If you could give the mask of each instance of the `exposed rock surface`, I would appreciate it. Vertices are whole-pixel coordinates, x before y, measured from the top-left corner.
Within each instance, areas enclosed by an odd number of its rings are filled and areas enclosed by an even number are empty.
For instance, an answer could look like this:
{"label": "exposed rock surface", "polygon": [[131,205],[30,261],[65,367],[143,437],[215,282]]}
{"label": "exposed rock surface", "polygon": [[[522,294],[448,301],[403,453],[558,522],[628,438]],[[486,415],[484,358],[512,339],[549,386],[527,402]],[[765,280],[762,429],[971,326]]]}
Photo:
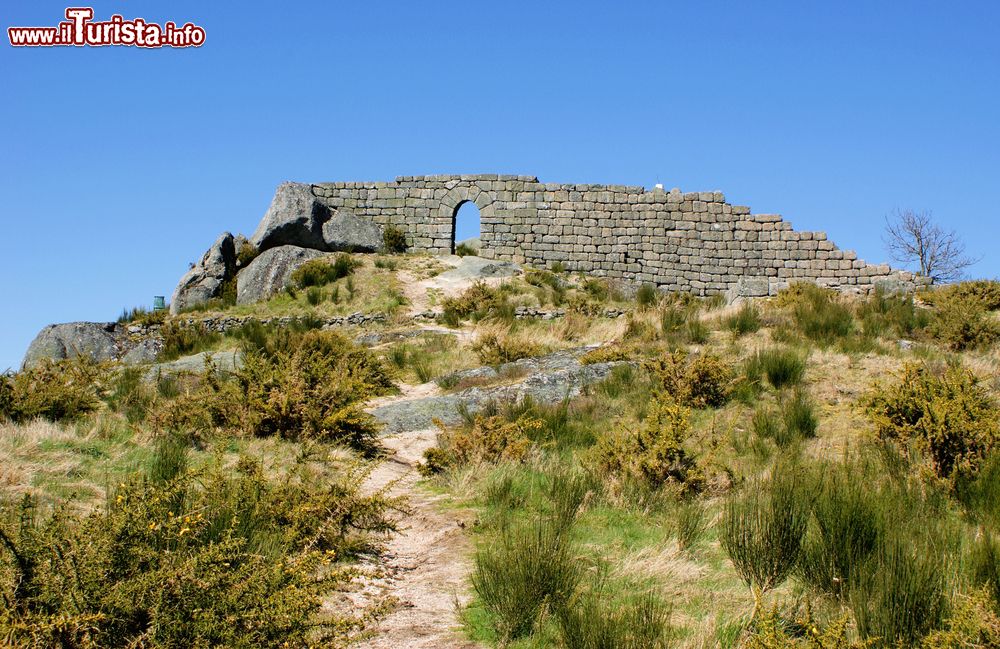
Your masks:
{"label": "exposed rock surface", "polygon": [[580,364],[578,356],[589,348],[563,351],[539,358],[525,359],[495,368],[479,368],[460,373],[458,378],[486,378],[528,374],[524,380],[513,384],[484,387],[475,387],[455,393],[393,402],[373,408],[372,414],[384,424],[384,432],[389,434],[432,427],[436,418],[446,425],[457,425],[462,419],[458,409],[461,404],[471,413],[475,413],[491,400],[519,400],[527,396],[538,402],[550,404],[578,395],[584,386],[604,379],[617,363]]}
{"label": "exposed rock surface", "polygon": [[198,374],[204,372],[206,368],[206,360],[210,360],[217,371],[224,372],[232,372],[242,367],[243,360],[240,352],[230,351],[217,351],[215,352],[203,352],[179,358],[173,361],[155,364],[151,366],[145,375],[146,380],[153,380],[160,376],[184,374]]}
{"label": "exposed rock surface", "polygon": [[201,260],[184,275],[175,289],[170,304],[171,313],[175,314],[184,309],[204,303],[221,294],[225,282],[233,276],[236,266],[236,252],[233,235],[225,231],[203,256]]}
{"label": "exposed rock surface", "polygon": [[369,219],[357,216],[346,209],[332,210],[314,196],[311,185],[299,183],[287,182],[279,186],[267,211],[250,240],[261,251],[288,245],[322,251],[342,251],[373,252],[382,246],[382,229]]}
{"label": "exposed rock surface", "polygon": [[382,230],[378,225],[368,219],[344,210],[337,210],[331,214],[330,219],[323,225],[322,232],[326,250],[333,251],[368,252],[374,252],[382,248],[383,244]]}
{"label": "exposed rock surface", "polygon": [[154,338],[146,338],[141,340],[121,357],[121,362],[128,365],[140,365],[154,362],[163,346],[162,342],[162,338],[156,337]]}
{"label": "exposed rock surface", "polygon": [[244,269],[237,275],[237,304],[249,304],[266,299],[285,288],[289,283],[292,273],[300,266],[310,260],[322,257],[323,253],[316,250],[289,245],[285,245],[266,250],[260,254]]}
{"label": "exposed rock surface", "polygon": [[449,281],[463,281],[486,278],[511,277],[522,273],[521,268],[518,264],[508,261],[499,261],[470,255],[462,257],[445,256],[441,259],[446,262],[455,264],[455,268],[444,272],[437,276],[438,280]]}
{"label": "exposed rock surface", "polygon": [[118,356],[118,348],[114,334],[115,323],[74,322],[49,325],[42,329],[29,346],[22,364],[24,368],[32,367],[45,358],[58,360],[80,356],[88,356],[98,361],[112,360]]}

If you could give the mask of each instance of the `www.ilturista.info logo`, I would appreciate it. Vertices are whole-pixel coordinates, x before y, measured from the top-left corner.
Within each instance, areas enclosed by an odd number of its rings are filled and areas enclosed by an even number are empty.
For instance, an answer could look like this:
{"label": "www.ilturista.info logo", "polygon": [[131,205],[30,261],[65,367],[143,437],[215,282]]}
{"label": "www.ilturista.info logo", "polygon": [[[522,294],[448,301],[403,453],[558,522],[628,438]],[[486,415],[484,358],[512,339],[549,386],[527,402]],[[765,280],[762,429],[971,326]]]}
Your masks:
{"label": "www.ilturista.info logo", "polygon": [[202,46],[206,37],[204,28],[189,22],[179,27],[173,22],[167,22],[163,25],[147,22],[141,18],[126,20],[120,15],[114,15],[106,22],[93,22],[94,10],[89,7],[72,7],[65,10],[67,20],[54,27],[8,27],[10,45],[18,47],[87,46],[131,46],[147,48],[173,47],[177,48]]}

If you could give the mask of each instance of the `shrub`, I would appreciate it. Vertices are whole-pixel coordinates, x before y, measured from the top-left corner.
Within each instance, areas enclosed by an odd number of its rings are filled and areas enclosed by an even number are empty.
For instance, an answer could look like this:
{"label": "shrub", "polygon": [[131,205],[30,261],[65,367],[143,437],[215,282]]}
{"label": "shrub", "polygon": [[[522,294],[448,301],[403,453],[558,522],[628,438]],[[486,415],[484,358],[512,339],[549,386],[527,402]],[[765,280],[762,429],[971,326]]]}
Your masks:
{"label": "shrub", "polygon": [[530,634],[542,612],[549,606],[559,611],[574,593],[582,577],[582,569],[577,559],[572,554],[566,531],[546,520],[538,520],[527,525],[508,527],[494,544],[481,547],[475,556],[472,585],[483,606],[491,615],[494,628],[503,643]]}
{"label": "shrub", "polygon": [[634,431],[623,427],[614,432],[601,436],[590,453],[589,461],[601,474],[623,482],[638,482],[655,489],[670,484],[679,486],[684,491],[699,491],[703,482],[703,476],[695,458],[685,450],[684,445],[690,433],[689,410],[668,397],[660,396],[652,404],[651,411]]}
{"label": "shrub", "polygon": [[864,334],[870,337],[904,337],[911,336],[928,326],[929,318],[927,311],[916,307],[912,295],[888,295],[879,290],[870,296],[860,304],[857,310],[858,317],[861,321]]}
{"label": "shrub", "polygon": [[920,294],[920,298],[926,303],[937,306],[941,301],[955,298],[977,302],[984,310],[993,311],[1000,309],[1000,280],[979,280],[965,281],[933,288]]}
{"label": "shrub", "polygon": [[749,301],[745,301],[736,313],[730,316],[724,320],[724,324],[735,336],[741,336],[758,331],[762,324],[759,310],[753,302]]}
{"label": "shrub", "polygon": [[449,467],[480,463],[518,462],[525,459],[532,444],[531,438],[544,428],[544,424],[541,420],[526,413],[518,414],[490,412],[488,408],[483,412],[471,416],[466,425],[451,429],[444,428],[439,422],[438,446],[428,450],[425,454],[425,464],[421,469],[427,475],[440,472]]}
{"label": "shrub", "polygon": [[869,557],[885,534],[885,506],[894,507],[899,505],[882,497],[874,468],[860,459],[823,465],[821,482],[812,509],[813,521],[806,536],[798,572],[805,582],[820,591],[845,599]]}
{"label": "shrub", "polygon": [[651,284],[645,283],[640,286],[636,293],[636,303],[641,308],[651,308],[657,304],[659,296],[655,286]]}
{"label": "shrub", "polygon": [[461,243],[456,246],[455,250],[455,254],[460,257],[469,256],[478,256],[478,250],[472,246],[465,243]]}
{"label": "shrub", "polygon": [[162,309],[150,311],[143,307],[139,306],[131,309],[123,309],[117,321],[119,323],[135,323],[144,326],[148,326],[163,323],[169,314],[168,309]]}
{"label": "shrub", "polygon": [[694,548],[701,542],[710,522],[704,505],[695,499],[686,499],[678,507],[676,513],[676,536],[679,547],[683,550],[690,550]]}
{"label": "shrub", "polygon": [[751,590],[755,601],[754,618],[760,609],[763,594],[781,584],[795,567],[799,558],[807,526],[809,510],[809,496],[794,468],[788,468],[778,465],[770,479],[752,479],[740,492],[729,497],[725,506],[720,541],[739,575]]}
{"label": "shrub", "polygon": [[405,252],[407,245],[405,232],[397,226],[392,225],[388,225],[383,228],[383,245],[386,252],[391,253],[400,253]]}
{"label": "shrub", "polygon": [[386,515],[393,503],[380,494],[364,497],[343,478],[331,485],[292,475],[270,482],[259,465],[243,459],[233,474],[219,466],[200,473],[182,472],[168,481],[154,481],[135,475],[115,490],[105,507],[80,515],[64,507],[42,517],[29,499],[17,507],[3,507],[0,518],[0,590],[5,605],[0,612],[0,636],[14,646],[77,647],[299,646],[340,642],[371,618],[371,608],[353,617],[321,611],[325,597],[351,580],[355,571],[333,562],[351,555],[359,540],[394,529]]}
{"label": "shrub", "polygon": [[985,589],[992,599],[994,608],[1000,609],[1000,542],[990,528],[981,527],[972,547],[969,558],[970,571],[973,582],[978,586]]}
{"label": "shrub", "polygon": [[955,296],[938,299],[928,329],[932,336],[954,351],[986,347],[994,343],[1000,336],[1000,325],[983,306],[981,302],[967,297]]}
{"label": "shrub", "polygon": [[980,591],[965,595],[959,595],[951,614],[944,622],[943,627],[933,631],[924,638],[920,646],[924,649],[951,649],[959,647],[974,649],[1000,646],[1000,618],[992,607],[987,593]]}
{"label": "shrub", "polygon": [[40,417],[52,421],[75,420],[98,409],[104,389],[102,375],[106,367],[85,356],[78,356],[73,358],[56,361],[44,359],[39,363],[12,376],[0,375],[0,419],[6,418],[16,422],[24,422]]}
{"label": "shrub", "polygon": [[512,329],[491,328],[481,331],[471,348],[478,356],[481,362],[486,365],[497,365],[539,355],[543,352],[543,348]]}
{"label": "shrub", "polygon": [[322,289],[316,286],[312,286],[307,289],[306,294],[306,298],[309,305],[316,306],[322,301],[323,297]]}
{"label": "shrub", "polygon": [[905,445],[912,441],[929,456],[932,467],[937,476],[955,483],[958,479],[975,475],[983,461],[996,446],[998,434],[996,405],[988,392],[971,372],[958,366],[951,366],[942,373],[933,373],[927,365],[911,364],[905,366],[899,382],[888,386],[875,386],[863,400],[863,405],[880,439]]}
{"label": "shrub", "polygon": [[759,350],[749,357],[744,363],[744,374],[750,380],[754,380],[760,377],[766,377],[768,381],[774,388],[779,389],[800,383],[804,374],[806,362],[801,355],[790,349],[786,348],[773,347],[765,350]]}
{"label": "shrub", "polygon": [[248,241],[244,241],[237,252],[237,265],[241,268],[247,267],[259,254],[259,250],[253,244]]}
{"label": "shrub", "polygon": [[445,298],[442,303],[445,319],[452,318],[459,324],[465,319],[474,316],[478,319],[484,317],[500,306],[504,299],[499,290],[488,285],[484,282],[478,281],[463,292],[460,296]]}
{"label": "shrub", "polygon": [[830,345],[842,338],[849,336],[854,330],[854,318],[849,307],[840,301],[836,293],[832,290],[809,284],[803,284],[799,298],[792,306],[792,314],[799,331],[809,339],[822,345]]}
{"label": "shrub", "polygon": [[556,609],[562,643],[567,649],[666,649],[669,645],[668,631],[671,609],[662,599],[651,593],[620,599],[609,597],[600,586],[592,591],[580,592],[570,600]]}
{"label": "shrub", "polygon": [[315,259],[305,262],[293,272],[290,279],[294,286],[300,289],[323,286],[349,276],[358,268],[364,264],[345,253],[339,253],[332,264],[324,259]]}
{"label": "shrub", "polygon": [[664,307],[661,311],[660,323],[662,332],[666,335],[676,334],[685,326],[688,320],[688,313],[686,309],[678,305],[671,304]]}
{"label": "shrub", "polygon": [[883,646],[916,646],[923,636],[939,625],[946,611],[945,582],[945,566],[939,548],[933,543],[919,542],[910,534],[895,533],[884,536],[876,546],[871,556],[857,575],[851,587],[849,598],[859,632],[863,637],[875,639]]}
{"label": "shrub", "polygon": [[688,342],[695,344],[704,344],[708,342],[710,333],[707,325],[699,318],[696,316],[688,319],[686,326],[686,334]]}
{"label": "shrub", "polygon": [[626,345],[613,343],[600,346],[585,353],[579,358],[580,364],[592,364],[625,361],[635,358],[639,353],[638,348],[632,345]]}
{"label": "shrub", "polygon": [[143,380],[144,370],[134,367],[123,367],[112,375],[106,400],[109,406],[125,415],[130,423],[137,423],[144,420],[155,398],[153,391]]}
{"label": "shrub", "polygon": [[806,439],[814,437],[819,423],[814,411],[814,405],[806,392],[802,390],[797,390],[790,396],[782,401],[782,418],[787,437],[795,439]]}
{"label": "shrub", "polygon": [[646,363],[645,367],[654,378],[661,390],[679,402],[696,408],[717,407],[725,404],[729,397],[733,382],[733,375],[728,366],[717,357],[706,353],[700,354],[691,359],[683,352],[673,352]]}
{"label": "shrub", "polygon": [[368,351],[357,347],[337,332],[312,330],[302,333],[278,329],[273,339],[265,341],[263,345],[243,344],[244,366],[236,372],[239,402],[235,407],[241,429],[256,436],[276,435],[290,439],[320,439],[344,443],[368,452],[374,448],[378,427],[374,419],[358,407],[359,401],[394,390],[391,377],[378,359]]}
{"label": "shrub", "polygon": [[191,324],[187,324],[176,321],[169,321],[162,326],[160,331],[163,338],[163,346],[157,358],[161,361],[167,361],[209,349],[221,340],[221,335],[215,332],[210,331],[202,321]]}
{"label": "shrub", "polygon": [[849,629],[849,616],[843,616],[824,626],[813,617],[811,610],[807,607],[804,615],[799,615],[793,620],[783,619],[776,608],[771,609],[754,622],[744,643],[739,646],[743,649],[869,649],[872,645],[872,641],[852,641]]}
{"label": "shrub", "polygon": [[374,267],[380,269],[394,271],[398,268],[398,263],[395,259],[384,257],[380,257],[375,259],[374,263]]}

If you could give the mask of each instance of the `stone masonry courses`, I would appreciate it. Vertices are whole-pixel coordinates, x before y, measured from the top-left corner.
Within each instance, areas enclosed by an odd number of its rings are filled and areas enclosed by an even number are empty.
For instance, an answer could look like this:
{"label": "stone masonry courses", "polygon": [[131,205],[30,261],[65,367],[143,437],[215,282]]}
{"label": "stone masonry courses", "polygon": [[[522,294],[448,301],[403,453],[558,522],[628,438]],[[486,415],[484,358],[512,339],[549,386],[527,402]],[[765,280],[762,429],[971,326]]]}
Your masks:
{"label": "stone masonry courses", "polygon": [[468,200],[479,208],[481,217],[481,256],[545,268],[558,261],[571,271],[641,283],[652,283],[665,290],[691,292],[701,295],[721,292],[740,297],[770,296],[794,281],[809,281],[841,290],[866,293],[881,285],[890,290],[913,289],[916,279],[909,273],[861,261],[853,251],[839,249],[821,232],[798,232],[778,214],[752,214],[749,207],[729,204],[721,192],[690,192],[615,185],[541,183],[533,176],[484,174],[474,175],[399,176],[392,182],[340,182],[312,184],[313,195],[332,212],[343,211],[369,219],[381,226],[393,225],[404,230],[411,250],[442,254],[453,252],[456,211]]}

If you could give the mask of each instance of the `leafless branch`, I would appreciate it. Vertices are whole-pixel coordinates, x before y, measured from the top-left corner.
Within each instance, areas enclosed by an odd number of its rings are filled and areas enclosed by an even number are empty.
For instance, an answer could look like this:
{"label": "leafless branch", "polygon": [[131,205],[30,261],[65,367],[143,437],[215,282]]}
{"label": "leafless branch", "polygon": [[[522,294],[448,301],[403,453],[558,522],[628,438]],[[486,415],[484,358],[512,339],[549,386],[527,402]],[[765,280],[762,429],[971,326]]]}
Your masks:
{"label": "leafless branch", "polygon": [[901,264],[919,266],[915,270],[919,275],[930,278],[933,283],[951,282],[963,278],[966,269],[980,260],[966,255],[965,245],[954,231],[946,231],[933,222],[930,212],[916,212],[912,210],[898,210],[886,218],[885,235],[883,241],[893,261]]}

